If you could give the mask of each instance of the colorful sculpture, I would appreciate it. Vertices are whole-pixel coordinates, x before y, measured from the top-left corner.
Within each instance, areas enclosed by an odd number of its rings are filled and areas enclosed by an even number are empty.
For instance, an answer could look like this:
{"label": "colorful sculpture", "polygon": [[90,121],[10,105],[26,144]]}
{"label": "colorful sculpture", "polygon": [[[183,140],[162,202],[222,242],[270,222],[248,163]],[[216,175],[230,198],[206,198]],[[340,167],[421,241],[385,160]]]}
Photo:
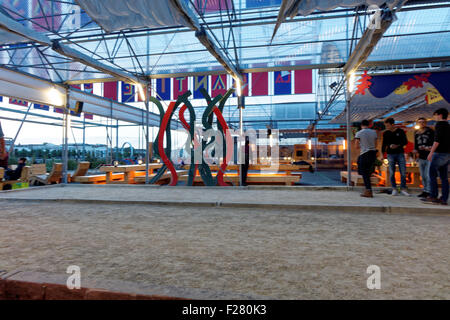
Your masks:
{"label": "colorful sculpture", "polygon": [[[150,97],[150,101],[156,105],[159,111],[160,117],[160,128],[153,145],[153,153],[160,158],[163,163],[162,167],[155,176],[151,179],[150,183],[154,183],[158,181],[165,172],[169,169],[172,177],[169,185],[173,186],[177,185],[178,177],[176,170],[173,163],[170,158],[171,150],[171,120],[177,109],[181,104],[182,106],[179,110],[179,119],[185,129],[189,132],[191,151],[191,164],[189,169],[187,185],[193,185],[194,179],[198,171],[205,185],[210,186],[225,186],[229,185],[224,181],[224,176],[228,162],[232,156],[231,141],[231,136],[228,130],[229,128],[222,114],[223,109],[227,100],[234,91],[234,89],[229,89],[224,96],[218,95],[212,99],[204,88],[200,89],[207,103],[207,107],[202,116],[203,133],[213,128],[214,114],[216,118],[217,127],[219,131],[225,139],[225,143],[223,143],[223,160],[215,177],[213,177],[209,166],[205,161],[203,151],[215,142],[215,137],[212,137],[209,142],[202,139],[200,141],[195,132],[195,120],[196,120],[194,108],[188,99],[192,92],[188,91],[180,96],[175,102],[171,102],[165,112],[160,101],[154,97]],[[201,163],[194,163],[195,153],[201,147]],[[184,113],[187,109],[189,113],[189,124],[185,119]],[[166,138],[166,146],[164,149],[164,134]]]}

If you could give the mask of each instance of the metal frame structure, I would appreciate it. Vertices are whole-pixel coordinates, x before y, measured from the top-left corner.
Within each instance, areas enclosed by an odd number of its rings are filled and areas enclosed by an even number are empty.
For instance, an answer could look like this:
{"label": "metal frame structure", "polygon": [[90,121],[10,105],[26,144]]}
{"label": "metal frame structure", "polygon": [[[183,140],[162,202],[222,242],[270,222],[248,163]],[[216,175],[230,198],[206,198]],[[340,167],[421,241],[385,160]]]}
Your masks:
{"label": "metal frame structure", "polygon": [[[346,79],[342,72],[357,72],[362,69],[386,71],[402,66],[407,67],[432,64],[441,67],[450,65],[450,53],[428,57],[394,58],[367,60],[372,50],[366,51],[363,56],[357,56],[363,49],[357,45],[362,44],[368,13],[365,7],[349,9],[336,9],[330,12],[317,11],[306,17],[292,15],[291,20],[281,21],[278,7],[242,9],[243,0],[225,1],[218,1],[220,7],[214,13],[208,13],[197,5],[199,1],[170,0],[189,23],[189,27],[177,25],[153,28],[126,29],[107,33],[92,20],[74,0],[28,0],[28,4],[36,11],[30,14],[30,6],[21,11],[5,3],[0,5],[0,28],[18,37],[18,42],[0,43],[0,66],[24,73],[35,73],[38,78],[65,89],[71,84],[123,80],[141,86],[147,93],[145,107],[139,111],[142,119],[134,122],[146,127],[145,137],[148,150],[150,118],[148,96],[155,91],[151,87],[152,79],[182,76],[213,75],[227,72],[237,79],[242,79],[242,73],[304,69],[318,69],[316,118],[309,120],[309,130],[314,133],[316,126],[327,123],[331,112],[339,112],[346,95],[344,94]],[[354,19],[353,27],[346,25],[346,37],[307,39],[291,36],[287,42],[278,41],[268,32],[264,41],[245,43],[242,39],[242,29],[255,27],[263,28],[275,26],[279,31],[281,24],[294,26],[329,21]],[[293,58],[289,52],[295,47],[318,46],[329,43],[346,44],[346,53],[340,61],[318,61],[320,52],[308,55],[314,58],[309,64],[283,64]],[[412,32],[384,34],[390,23],[383,28],[376,41],[368,41],[373,50],[379,40],[399,39],[424,35],[433,36],[450,36],[450,30],[437,29],[425,32]],[[409,0],[398,12],[407,13],[422,10],[450,9],[450,1],[421,1]],[[193,66],[177,65],[176,57],[199,55],[206,58],[205,53],[211,54],[219,63],[208,62],[212,67],[195,69],[204,61],[194,62]],[[190,49],[169,50],[176,36],[182,35],[193,36],[203,47],[194,46]],[[84,97],[86,101],[97,98],[70,89],[68,103]],[[243,119],[242,110],[245,102],[238,98],[240,128],[257,120]],[[244,53],[264,49],[274,54],[258,57],[246,58]],[[161,49],[152,52],[152,39],[167,39]],[[174,62],[165,64],[163,69],[159,64],[161,57],[173,57]],[[114,124],[98,125],[110,130],[115,127],[118,137],[119,121]],[[55,8],[63,6],[73,8],[72,12],[55,12]],[[76,18],[75,13],[80,20],[77,26],[68,27],[68,21]],[[329,89],[328,80],[336,81],[336,90]],[[118,114],[111,113],[109,118],[119,120]],[[123,105],[119,108],[134,109]],[[294,58],[303,58],[301,54]]]}

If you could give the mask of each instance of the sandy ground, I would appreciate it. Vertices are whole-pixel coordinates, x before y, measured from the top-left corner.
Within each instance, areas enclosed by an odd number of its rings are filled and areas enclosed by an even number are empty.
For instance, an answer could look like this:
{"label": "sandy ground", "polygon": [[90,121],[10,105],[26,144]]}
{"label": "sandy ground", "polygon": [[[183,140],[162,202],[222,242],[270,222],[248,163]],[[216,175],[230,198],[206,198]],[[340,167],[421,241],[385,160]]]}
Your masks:
{"label": "sandy ground", "polygon": [[[145,205],[105,205],[54,203],[37,203],[29,201],[4,202],[0,200],[0,271],[17,269],[65,274],[68,265],[80,265],[83,279],[112,279],[167,286],[205,289],[278,299],[410,299],[415,298],[450,299],[449,255],[450,251],[450,218],[446,216],[427,216],[375,214],[321,213],[222,208],[160,207]],[[366,286],[367,277],[366,268],[373,263],[381,268],[381,290],[369,290]]]}
{"label": "sandy ground", "polygon": [[[360,191],[325,191],[305,190],[300,187],[284,188],[258,189],[223,188],[219,187],[213,188],[191,187],[165,187],[138,185],[70,185],[66,187],[54,187],[32,188],[17,192],[0,192],[0,199],[78,199],[101,200],[148,201],[182,201],[234,203],[280,204],[319,205],[329,205],[333,206],[346,205],[373,206],[408,207],[419,208],[435,208],[446,209],[446,207],[422,203],[417,197],[393,196],[385,194],[375,194],[374,198],[360,198]],[[450,208],[447,208],[450,215]]]}

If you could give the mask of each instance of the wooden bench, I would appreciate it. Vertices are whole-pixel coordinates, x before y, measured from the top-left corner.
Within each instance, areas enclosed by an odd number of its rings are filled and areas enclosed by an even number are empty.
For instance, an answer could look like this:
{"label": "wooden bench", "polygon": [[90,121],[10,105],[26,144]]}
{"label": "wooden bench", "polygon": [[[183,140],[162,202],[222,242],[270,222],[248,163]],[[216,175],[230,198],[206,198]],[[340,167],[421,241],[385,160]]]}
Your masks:
{"label": "wooden bench", "polygon": [[[363,177],[356,172],[353,172],[352,170],[351,177],[351,185],[361,186],[365,186],[364,185]],[[348,172],[346,171],[340,171],[341,181],[346,184],[348,177]],[[372,175],[370,179],[372,185],[378,185],[380,180],[378,177]]]}
{"label": "wooden bench", "polygon": [[45,185],[60,183],[62,179],[63,164],[61,163],[54,163],[51,171],[49,174],[35,175],[33,172],[30,181],[30,185],[40,184]]}
{"label": "wooden bench", "polygon": [[[99,175],[95,175],[81,176],[73,177],[71,181],[73,182],[85,184],[106,184],[106,174],[97,174]],[[124,179],[124,173],[116,173],[112,174],[111,179],[114,181],[123,181]]]}
{"label": "wooden bench", "polygon": [[[296,175],[274,174],[258,174],[248,173],[246,184],[257,185],[293,185],[301,180],[301,174]],[[239,175],[235,173],[228,173],[224,175],[224,181],[231,185],[238,186],[239,184]],[[194,180],[194,185],[202,185],[203,183],[201,176],[197,175]],[[188,175],[180,176],[180,181],[188,181]]]}
{"label": "wooden bench", "polygon": [[85,176],[88,172],[90,166],[90,162],[85,161],[83,162],[79,162],[76,170],[72,175],[68,174],[68,178],[67,180],[68,182],[72,182],[74,178],[79,177]]}

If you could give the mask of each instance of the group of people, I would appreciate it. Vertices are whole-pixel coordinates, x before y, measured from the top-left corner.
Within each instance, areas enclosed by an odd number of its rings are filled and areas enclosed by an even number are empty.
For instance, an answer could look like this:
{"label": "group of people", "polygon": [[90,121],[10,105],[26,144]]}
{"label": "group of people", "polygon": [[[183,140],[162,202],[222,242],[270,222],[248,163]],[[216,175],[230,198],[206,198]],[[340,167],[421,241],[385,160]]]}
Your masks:
{"label": "group of people", "polygon": [[5,143],[4,134],[2,129],[1,122],[0,123],[0,168],[4,168],[5,170],[4,176],[4,180],[16,180],[20,178],[22,171],[23,168],[26,164],[26,158],[21,158],[19,159],[17,167],[13,169],[8,168],[8,152],[7,152]]}
{"label": "group of people", "polygon": [[[417,120],[418,129],[415,133],[414,153],[418,159],[423,188],[423,192],[419,196],[423,202],[442,205],[448,205],[449,190],[448,175],[448,166],[450,159],[450,126],[448,122],[448,110],[443,107],[435,111],[433,115],[436,122],[434,130],[427,126],[427,120],[422,117]],[[395,196],[400,194],[410,196],[406,187],[406,162],[404,148],[408,142],[405,131],[396,126],[394,118],[389,118],[384,121],[386,128],[383,134],[382,149],[383,158],[386,157],[389,165],[389,177],[392,188],[391,194]],[[375,130],[369,128],[369,120],[362,120],[361,129],[355,136],[357,147],[361,150],[358,159],[358,173],[364,178],[365,190],[360,196],[365,197],[373,197],[370,177],[374,170],[377,153],[377,134]],[[396,165],[398,165],[401,179],[398,190],[395,177]],[[438,197],[438,176],[441,180],[442,186],[441,197]]]}

